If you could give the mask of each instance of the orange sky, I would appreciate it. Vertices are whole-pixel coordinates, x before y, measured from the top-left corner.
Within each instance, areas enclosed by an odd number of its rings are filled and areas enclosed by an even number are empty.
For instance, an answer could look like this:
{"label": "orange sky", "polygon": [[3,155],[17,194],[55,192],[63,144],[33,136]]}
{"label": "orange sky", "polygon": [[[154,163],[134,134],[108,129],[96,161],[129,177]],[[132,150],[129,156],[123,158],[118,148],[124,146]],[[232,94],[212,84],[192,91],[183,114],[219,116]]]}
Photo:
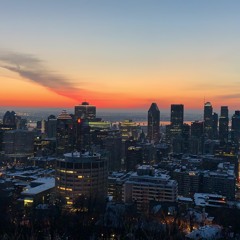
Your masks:
{"label": "orange sky", "polygon": [[[2,80],[4,83],[0,90],[0,100],[2,106],[43,107],[72,107],[86,100],[100,108],[137,108],[146,109],[150,106],[151,102],[157,102],[160,108],[169,108],[170,104],[175,103],[181,103],[185,105],[185,108],[194,109],[202,109],[205,94],[206,101],[211,101],[214,107],[218,108],[222,105],[230,105],[233,107],[237,107],[237,102],[233,99],[227,99],[224,103],[222,99],[215,96],[224,95],[226,88],[223,86],[218,86],[218,88],[209,84],[209,89],[202,91],[201,86],[195,88],[191,85],[186,85],[181,86],[181,79],[172,77],[168,82],[167,76],[164,81],[152,81],[152,85],[148,85],[148,80],[145,76],[139,77],[139,84],[129,81],[106,84],[102,86],[96,84],[96,88],[94,88],[94,84],[85,84],[83,88],[76,92],[67,91],[63,89],[61,90],[65,96],[62,96],[45,87],[18,76],[16,73],[7,72],[7,70],[0,70],[3,74]],[[221,92],[219,88],[222,88]]]}
{"label": "orange sky", "polygon": [[240,91],[239,71],[240,33],[240,16],[239,12],[240,2],[233,0],[230,5],[228,1],[152,1],[148,2],[139,0],[103,1],[96,0],[90,1],[62,1],[58,4],[52,1],[44,0],[38,1],[15,0],[3,2],[1,6],[0,23],[1,34],[0,43],[0,77],[1,81],[0,96],[1,106],[44,107],[71,107],[85,101],[95,105],[99,108],[129,108],[148,109],[152,102],[156,102],[160,108],[169,109],[170,105],[174,103],[184,104],[185,109],[202,109],[204,100],[211,102],[216,111],[223,105],[228,105],[231,110],[239,109]]}

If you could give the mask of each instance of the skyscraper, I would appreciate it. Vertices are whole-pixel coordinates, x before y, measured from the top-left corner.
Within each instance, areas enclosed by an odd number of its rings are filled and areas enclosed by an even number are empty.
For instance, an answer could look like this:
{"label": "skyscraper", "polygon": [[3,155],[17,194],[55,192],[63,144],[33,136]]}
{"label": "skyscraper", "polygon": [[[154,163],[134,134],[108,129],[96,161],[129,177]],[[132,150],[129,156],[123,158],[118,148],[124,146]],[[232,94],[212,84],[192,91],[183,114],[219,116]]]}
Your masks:
{"label": "skyscraper", "polygon": [[204,124],[204,123],[199,121],[195,121],[191,123],[191,136],[193,137],[200,138],[203,136],[204,126],[203,128]]}
{"label": "skyscraper", "polygon": [[228,141],[228,126],[229,122],[228,111],[228,107],[226,106],[221,106],[221,111],[219,121],[219,139],[221,144],[226,144]]}
{"label": "skyscraper", "polygon": [[208,138],[212,139],[213,135],[213,110],[212,106],[210,102],[206,102],[204,106],[204,132]]}
{"label": "skyscraper", "polygon": [[158,107],[156,103],[152,103],[148,111],[148,138],[151,142],[152,140],[156,142],[159,141],[160,137],[159,127],[160,119],[160,112]]}
{"label": "skyscraper", "polygon": [[170,126],[171,138],[173,138],[182,134],[183,123],[184,119],[184,105],[180,104],[172,104],[171,107]]}
{"label": "skyscraper", "polygon": [[239,144],[240,134],[240,111],[238,110],[237,110],[232,117],[232,121],[231,134],[232,141],[237,144]]}
{"label": "skyscraper", "polygon": [[17,117],[16,119],[16,114],[13,110],[12,112],[8,111],[4,114],[3,119],[3,124],[7,126],[15,126],[16,128]]}
{"label": "skyscraper", "polygon": [[191,130],[190,147],[190,153],[195,154],[199,154],[203,153],[203,140],[204,126],[204,122],[195,121],[191,123]]}
{"label": "skyscraper", "polygon": [[87,102],[82,102],[82,104],[77,106],[75,106],[75,118],[78,119],[78,118],[83,119],[94,120],[96,117],[96,106],[92,105],[88,105],[90,104]]}
{"label": "skyscraper", "polygon": [[64,154],[65,153],[73,151],[74,141],[73,118],[72,120],[72,118],[64,109],[61,114],[57,117],[57,121],[56,140],[56,146],[57,154],[60,155]]}
{"label": "skyscraper", "polygon": [[46,125],[46,129],[47,137],[50,138],[54,138],[56,137],[57,121],[56,117],[54,115],[50,115],[48,118]]}
{"label": "skyscraper", "polygon": [[172,104],[171,107],[171,125],[172,127],[181,129],[183,125],[184,117],[184,105],[182,104]]}
{"label": "skyscraper", "polygon": [[218,139],[218,114],[214,112],[212,116],[213,121],[212,126],[213,135],[213,139]]}

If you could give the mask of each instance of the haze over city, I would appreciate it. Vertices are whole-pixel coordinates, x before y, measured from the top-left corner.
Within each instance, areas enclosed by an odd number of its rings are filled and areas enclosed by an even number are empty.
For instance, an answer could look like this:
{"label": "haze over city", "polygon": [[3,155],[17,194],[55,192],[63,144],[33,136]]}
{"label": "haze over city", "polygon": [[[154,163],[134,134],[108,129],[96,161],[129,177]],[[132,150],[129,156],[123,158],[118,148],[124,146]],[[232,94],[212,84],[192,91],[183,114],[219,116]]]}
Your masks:
{"label": "haze over city", "polygon": [[183,103],[186,109],[203,109],[204,100],[209,101],[213,104],[214,109],[220,109],[220,105],[228,105],[231,111],[238,109],[239,93],[239,55],[240,29],[239,1],[206,1],[144,1],[140,0],[126,1],[36,1],[2,1],[0,12],[0,27],[1,31],[0,48],[0,75],[3,83],[0,92],[1,106],[28,107],[71,107],[86,100],[100,109],[147,109],[152,102],[156,102],[160,109],[169,109],[171,103]]}

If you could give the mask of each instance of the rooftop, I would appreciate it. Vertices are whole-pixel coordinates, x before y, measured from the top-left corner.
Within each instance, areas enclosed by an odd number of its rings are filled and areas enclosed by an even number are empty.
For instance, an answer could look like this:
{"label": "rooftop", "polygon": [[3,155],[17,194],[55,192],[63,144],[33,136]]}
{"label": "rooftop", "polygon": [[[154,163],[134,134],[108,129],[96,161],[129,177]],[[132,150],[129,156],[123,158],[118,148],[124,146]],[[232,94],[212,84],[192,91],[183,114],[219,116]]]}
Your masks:
{"label": "rooftop", "polygon": [[55,178],[50,177],[48,178],[38,178],[38,179],[31,182],[37,184],[37,186],[33,187],[30,186],[32,185],[28,185],[25,189],[21,194],[24,195],[36,195],[40,193],[51,189],[55,187]]}

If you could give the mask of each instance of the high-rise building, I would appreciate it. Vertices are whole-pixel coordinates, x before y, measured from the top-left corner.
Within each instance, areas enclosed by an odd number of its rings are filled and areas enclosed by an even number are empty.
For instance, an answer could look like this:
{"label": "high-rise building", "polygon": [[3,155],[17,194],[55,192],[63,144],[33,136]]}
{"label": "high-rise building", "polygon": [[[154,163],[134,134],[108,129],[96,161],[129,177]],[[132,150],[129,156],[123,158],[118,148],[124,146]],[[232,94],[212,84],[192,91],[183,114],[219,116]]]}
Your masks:
{"label": "high-rise building", "polygon": [[213,135],[213,110],[212,106],[210,102],[206,102],[204,106],[204,132],[205,134],[208,138],[212,139]]}
{"label": "high-rise building", "polygon": [[74,129],[75,135],[75,149],[77,149],[79,151],[87,149],[90,149],[91,141],[90,132],[90,128],[88,119],[81,119],[79,118],[75,123],[74,128],[75,126],[75,131]]}
{"label": "high-rise building", "polygon": [[182,130],[184,119],[184,105],[180,104],[172,104],[171,107],[170,124],[170,138],[172,139],[178,136],[178,137],[182,134]]}
{"label": "high-rise building", "polygon": [[120,122],[119,127],[121,134],[123,142],[124,142],[130,138],[134,138],[132,139],[136,140],[138,139],[141,132],[141,129],[139,125],[135,122],[130,119],[131,120],[125,120],[122,122]]}
{"label": "high-rise building", "polygon": [[189,125],[185,123],[186,124],[183,124],[182,130],[183,146],[183,153],[187,153],[189,151],[189,147],[190,131],[190,125]]}
{"label": "high-rise building", "polygon": [[151,141],[155,141],[155,142],[159,141],[160,135],[160,130],[159,126],[160,122],[160,112],[156,103],[152,103],[148,111],[148,139]]}
{"label": "high-rise building", "polygon": [[82,102],[82,104],[77,106],[75,106],[75,118],[77,119],[81,118],[79,119],[83,119],[94,120],[96,117],[96,106],[92,105],[88,105],[90,104],[87,102]]}
{"label": "high-rise building", "polygon": [[168,137],[172,147],[172,152],[177,153],[182,153],[184,152],[183,147],[184,144],[183,143],[184,141],[183,136],[183,132],[184,112],[184,105],[180,104],[172,104],[171,106],[170,123],[169,130],[165,133],[170,135]]}
{"label": "high-rise building", "polygon": [[203,140],[204,126],[204,122],[199,121],[195,121],[191,123],[191,135],[189,145],[190,149],[190,153],[195,154],[202,154],[203,152]]}
{"label": "high-rise building", "polygon": [[34,150],[34,133],[33,131],[21,130],[11,130],[5,132],[3,138],[3,149],[6,155],[15,159],[22,159],[26,157],[33,156]]}
{"label": "high-rise building", "polygon": [[195,121],[191,123],[191,135],[192,137],[201,138],[203,136],[204,128],[204,123],[199,121]]}
{"label": "high-rise building", "polygon": [[236,111],[235,112],[232,117],[231,135],[232,140],[235,144],[239,144],[240,134],[240,111],[238,110]]}
{"label": "high-rise building", "polygon": [[108,175],[107,158],[98,153],[85,152],[80,152],[65,153],[63,159],[57,159],[56,164],[56,185],[58,193],[66,199],[66,203],[70,206],[75,203],[78,198],[82,196],[93,200],[97,202],[106,200],[107,194],[107,181]]}
{"label": "high-rise building", "polygon": [[184,105],[182,104],[172,104],[171,107],[171,126],[175,128],[181,129],[183,124],[184,118]]}
{"label": "high-rise building", "polygon": [[125,158],[126,166],[126,170],[129,171],[135,171],[136,169],[136,167],[139,163],[139,165],[143,163],[143,159],[142,154],[143,156],[143,151],[142,147],[129,146],[126,152],[126,160]]}
{"label": "high-rise building", "polygon": [[106,137],[103,141],[104,149],[106,149],[108,152],[109,156],[109,160],[108,167],[109,171],[119,171],[121,168],[122,150],[122,139],[119,131],[111,131],[109,130],[107,135]]}
{"label": "high-rise building", "polygon": [[71,116],[65,111],[67,110],[63,110],[61,114],[57,117],[57,121],[56,140],[56,151],[58,155],[61,155],[65,153],[73,151],[74,145],[74,133],[73,120]]}
{"label": "high-rise building", "polygon": [[229,113],[228,106],[221,106],[221,112],[220,113],[221,117],[225,117],[228,118],[229,117]]}
{"label": "high-rise building", "polygon": [[8,111],[4,114],[3,119],[3,124],[9,126],[15,126],[16,128],[16,120],[17,122],[16,113],[14,111],[10,112],[11,111]]}
{"label": "high-rise building", "polygon": [[229,120],[228,111],[228,107],[226,106],[221,106],[221,111],[219,121],[219,139],[221,144],[226,144],[228,141],[228,128]]}
{"label": "high-rise building", "polygon": [[213,135],[213,139],[218,139],[218,114],[214,112],[212,116],[213,121],[212,126]]}
{"label": "high-rise building", "polygon": [[54,115],[50,115],[48,118],[47,122],[46,123],[46,129],[47,137],[50,138],[56,138],[57,121],[56,117]]}

